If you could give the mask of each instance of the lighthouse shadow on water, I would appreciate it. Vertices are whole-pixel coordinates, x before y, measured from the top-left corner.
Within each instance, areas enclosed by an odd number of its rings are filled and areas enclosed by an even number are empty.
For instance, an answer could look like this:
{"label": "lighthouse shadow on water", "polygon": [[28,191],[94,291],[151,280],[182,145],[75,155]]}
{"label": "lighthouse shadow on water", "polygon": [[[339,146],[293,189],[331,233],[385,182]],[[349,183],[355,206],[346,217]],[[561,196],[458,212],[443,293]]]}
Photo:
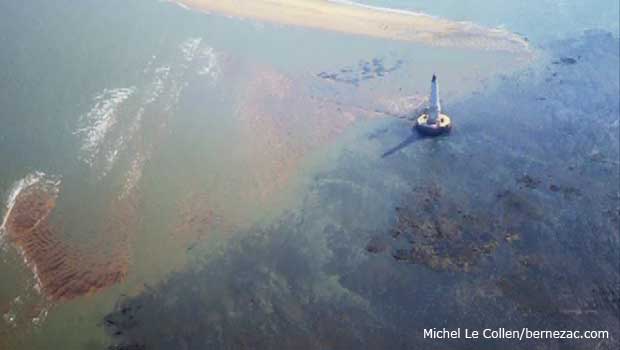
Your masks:
{"label": "lighthouse shadow on water", "polygon": [[413,128],[417,132],[413,132],[410,136],[399,144],[382,154],[382,158],[387,157],[418,141],[428,138],[448,135],[451,131],[452,127],[451,119],[447,115],[442,113],[439,95],[438,81],[436,75],[433,75],[431,82],[431,89],[429,105],[416,119]]}

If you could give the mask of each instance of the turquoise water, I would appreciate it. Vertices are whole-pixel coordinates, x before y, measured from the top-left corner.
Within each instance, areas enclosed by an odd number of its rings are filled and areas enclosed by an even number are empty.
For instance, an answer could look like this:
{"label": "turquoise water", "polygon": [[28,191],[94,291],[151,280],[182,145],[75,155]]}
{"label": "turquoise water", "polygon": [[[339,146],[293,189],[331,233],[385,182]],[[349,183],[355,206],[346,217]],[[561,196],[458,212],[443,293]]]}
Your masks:
{"label": "turquoise water", "polygon": [[537,1],[533,0],[517,1],[501,1],[469,0],[465,1],[455,0],[436,1],[380,0],[366,0],[358,2],[374,6],[397,8],[426,13],[461,21],[469,21],[494,27],[503,27],[522,34],[535,42],[545,42],[565,38],[590,29],[600,29],[619,34],[618,15],[620,11],[619,3],[615,1],[600,0],[584,2],[578,1],[552,0]]}

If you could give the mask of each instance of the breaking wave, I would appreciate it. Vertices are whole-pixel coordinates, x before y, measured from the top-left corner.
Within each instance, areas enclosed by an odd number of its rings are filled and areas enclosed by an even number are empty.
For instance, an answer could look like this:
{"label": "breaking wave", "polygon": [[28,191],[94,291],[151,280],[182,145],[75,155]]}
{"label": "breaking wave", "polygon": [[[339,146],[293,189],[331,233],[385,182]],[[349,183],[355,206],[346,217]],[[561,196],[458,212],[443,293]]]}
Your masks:
{"label": "breaking wave", "polygon": [[125,88],[105,89],[94,97],[94,104],[89,111],[80,117],[78,127],[73,133],[83,140],[78,158],[96,172],[99,178],[106,176],[113,168],[118,158],[134,137],[142,128],[143,118],[147,115],[166,113],[170,114],[178,104],[181,96],[188,83],[187,79],[193,75],[207,78],[211,82],[215,82],[219,76],[218,54],[213,48],[203,44],[202,38],[191,37],[178,44],[178,54],[172,62],[157,64],[157,56],[152,56],[143,70],[144,83]]}
{"label": "breaking wave", "polygon": [[76,156],[100,179],[114,170],[123,178],[117,194],[104,204],[101,216],[90,218],[96,222],[102,221],[101,230],[87,242],[75,242],[64,232],[67,228],[56,224],[52,219],[60,193],[61,178],[41,172],[34,172],[17,181],[8,193],[0,228],[0,249],[8,242],[19,251],[25,263],[34,274],[35,288],[51,300],[65,300],[97,292],[125,280],[130,262],[130,243],[139,221],[140,184],[144,168],[174,115],[179,98],[192,77],[214,82],[219,74],[218,54],[214,49],[203,44],[201,38],[190,38],[178,44],[176,53],[170,61],[164,61],[154,56],[144,66],[142,79],[129,87],[104,89],[94,97],[91,107],[79,117],[77,126],[73,133],[81,142]]}
{"label": "breaking wave", "polygon": [[122,105],[135,91],[135,87],[126,88],[106,89],[94,98],[95,104],[90,111],[80,118],[80,122],[81,126],[73,133],[83,138],[83,143],[81,149],[82,153],[79,158],[92,167],[96,158],[100,151],[101,145],[109,131],[118,121],[119,110]]}
{"label": "breaking wave", "polygon": [[213,81],[217,80],[219,74],[217,56],[213,48],[207,47],[201,50],[201,56],[200,58],[206,61],[199,69],[197,73],[200,75],[208,75]]}
{"label": "breaking wave", "polygon": [[[52,176],[48,175],[43,172],[38,171],[27,175],[22,179],[18,180],[13,186],[6,201],[6,210],[0,228],[0,247],[4,242],[5,236],[10,233],[9,229],[16,226],[27,226],[32,229],[37,226],[48,216],[40,213],[45,211],[44,207],[49,205],[49,201],[55,201],[59,194],[61,182],[60,176]],[[18,198],[23,197],[27,191],[31,191],[33,188],[37,188],[46,193],[48,198],[48,202],[29,203],[31,208],[20,208]],[[26,264],[32,267],[37,286],[41,286],[39,275],[35,264],[31,264],[30,260],[23,248],[20,252]],[[32,213],[25,215],[14,211],[19,211],[25,209],[32,211]],[[14,218],[21,219],[10,222]]]}
{"label": "breaking wave", "polygon": [[13,185],[5,202],[5,213],[0,226],[0,248],[3,244],[6,230],[7,221],[15,205],[17,197],[25,189],[37,183],[43,183],[45,187],[52,188],[57,195],[61,180],[59,176],[50,176],[42,172],[36,171],[19,180]]}
{"label": "breaking wave", "polygon": [[179,45],[184,58],[186,62],[190,62],[193,61],[195,56],[202,41],[202,38],[189,38]]}

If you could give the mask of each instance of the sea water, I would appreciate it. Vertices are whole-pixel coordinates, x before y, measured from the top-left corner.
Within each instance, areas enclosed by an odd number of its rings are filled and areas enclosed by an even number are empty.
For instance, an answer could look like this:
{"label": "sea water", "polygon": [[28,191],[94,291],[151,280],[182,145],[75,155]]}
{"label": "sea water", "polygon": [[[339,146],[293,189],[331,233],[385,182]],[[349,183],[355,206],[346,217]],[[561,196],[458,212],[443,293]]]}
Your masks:
{"label": "sea water", "polygon": [[[459,132],[477,130],[484,141],[484,115],[500,109],[513,121],[515,112],[500,101],[513,92],[498,96],[495,108],[470,107],[470,115],[459,114],[484,94],[500,85],[531,65],[539,75],[558,56],[542,44],[579,35],[586,29],[600,29],[618,36],[617,1],[597,1],[586,6],[567,2],[480,2],[466,6],[458,2],[366,1],[368,5],[420,12],[453,20],[466,21],[522,33],[540,53],[534,62],[523,62],[506,53],[440,48],[269,24],[190,11],[169,2],[148,1],[6,2],[0,5],[0,106],[0,192],[3,196],[2,218],[9,213],[16,196],[15,189],[35,177],[58,178],[59,198],[52,220],[62,239],[87,259],[101,252],[114,262],[129,254],[127,280],[95,294],[64,301],[47,301],[18,249],[0,230],[0,349],[94,349],[129,340],[110,334],[104,318],[130,297],[149,299],[155,292],[176,317],[183,314],[179,309],[205,300],[204,324],[233,338],[248,325],[225,327],[227,320],[248,319],[249,326],[260,322],[248,313],[256,306],[271,327],[283,327],[291,337],[312,327],[312,317],[338,324],[338,316],[328,310],[340,300],[344,308],[369,321],[340,336],[348,346],[357,333],[377,326],[383,317],[370,287],[377,275],[357,270],[349,282],[345,274],[359,262],[370,231],[386,230],[391,225],[389,209],[401,200],[398,194],[422,174],[413,159],[381,158],[382,154],[429,154],[446,144],[452,156],[467,154],[467,138],[458,138]],[[409,125],[400,124],[425,100],[431,75],[438,72],[447,109],[460,119],[455,144],[418,143],[411,148]],[[385,289],[388,281],[375,286],[401,303],[417,278],[448,288],[453,286],[427,270],[389,265],[391,257],[367,268],[408,283]],[[492,154],[473,168],[480,180],[491,172]],[[397,69],[362,79],[368,66]],[[594,155],[614,165],[614,152],[601,148]],[[528,147],[511,139],[516,163]],[[279,335],[266,332],[249,337],[276,343]],[[603,95],[618,89],[612,73]],[[571,113],[554,106],[545,107],[560,118]],[[442,172],[441,161],[428,157],[437,174]],[[229,344],[210,334],[213,347]],[[156,320],[162,310],[153,307],[147,317]],[[385,314],[394,323],[405,314]],[[612,172],[596,175],[607,180],[617,175]],[[471,188],[484,189],[484,184],[472,180]],[[418,289],[420,301],[432,296]],[[342,81],[321,78],[335,73]],[[163,328],[177,321],[162,318]],[[613,56],[605,67],[613,70]],[[153,338],[164,349],[166,341]],[[318,307],[315,317],[307,308]],[[422,306],[413,303],[409,313]],[[474,150],[485,150],[482,141]],[[191,283],[197,277],[205,283]]]}

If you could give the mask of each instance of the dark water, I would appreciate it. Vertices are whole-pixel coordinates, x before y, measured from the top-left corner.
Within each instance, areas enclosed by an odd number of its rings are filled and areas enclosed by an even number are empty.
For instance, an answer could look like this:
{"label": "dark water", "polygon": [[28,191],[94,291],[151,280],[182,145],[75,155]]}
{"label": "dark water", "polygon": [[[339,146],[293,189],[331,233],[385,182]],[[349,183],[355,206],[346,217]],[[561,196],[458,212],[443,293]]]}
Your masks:
{"label": "dark water", "polygon": [[[386,121],[368,123],[353,134],[332,168],[316,176],[302,205],[292,209],[275,223],[254,228],[218,255],[206,258],[205,266],[178,273],[137,297],[121,300],[116,310],[103,321],[119,348],[154,349],[246,348],[347,349],[475,348],[616,349],[620,322],[620,274],[618,270],[619,208],[618,185],[618,79],[618,39],[605,32],[590,32],[578,37],[549,44],[550,62],[504,78],[495,88],[446,107],[458,124],[450,137],[425,140],[411,134],[408,122]],[[612,333],[609,340],[539,340],[435,341],[422,338],[423,329],[435,327],[562,329],[606,329]]]}

